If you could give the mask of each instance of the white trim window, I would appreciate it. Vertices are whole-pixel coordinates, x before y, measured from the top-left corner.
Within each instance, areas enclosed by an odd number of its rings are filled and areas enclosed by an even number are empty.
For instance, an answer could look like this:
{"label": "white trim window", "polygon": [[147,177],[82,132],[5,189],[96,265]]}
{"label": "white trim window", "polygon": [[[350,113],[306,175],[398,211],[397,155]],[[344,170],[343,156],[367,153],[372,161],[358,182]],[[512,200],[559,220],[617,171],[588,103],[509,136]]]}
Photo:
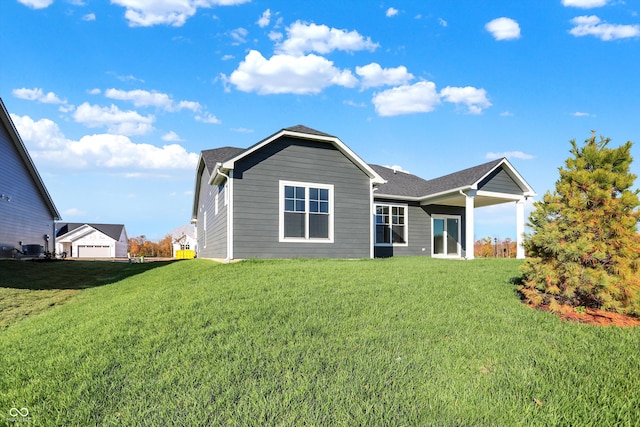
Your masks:
{"label": "white trim window", "polygon": [[375,204],[375,246],[408,246],[408,209],[407,205],[383,204]]}
{"label": "white trim window", "polygon": [[279,190],[279,231],[280,241],[319,242],[333,242],[334,217],[333,212],[333,197],[334,189],[333,185],[287,181],[280,181]]}

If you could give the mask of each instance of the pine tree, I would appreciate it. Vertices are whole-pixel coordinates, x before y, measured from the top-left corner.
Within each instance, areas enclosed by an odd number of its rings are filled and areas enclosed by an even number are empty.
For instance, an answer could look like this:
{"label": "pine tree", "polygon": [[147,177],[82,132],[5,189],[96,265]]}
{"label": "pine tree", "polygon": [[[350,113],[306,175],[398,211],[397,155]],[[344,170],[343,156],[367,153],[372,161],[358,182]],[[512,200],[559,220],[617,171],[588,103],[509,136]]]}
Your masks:
{"label": "pine tree", "polygon": [[637,225],[640,213],[636,208],[640,205],[638,190],[631,189],[636,176],[630,172],[632,142],[616,148],[608,148],[609,138],[601,137],[598,143],[594,132],[581,148],[571,140],[571,156],[559,170],[560,176],[553,193],[547,192],[541,201],[535,202],[535,208],[528,220],[533,232],[525,237],[524,244],[528,258],[522,268],[524,275],[521,291],[526,300],[533,305],[548,305],[551,310],[559,310],[564,305],[595,308],[640,316],[640,238],[637,232]]}

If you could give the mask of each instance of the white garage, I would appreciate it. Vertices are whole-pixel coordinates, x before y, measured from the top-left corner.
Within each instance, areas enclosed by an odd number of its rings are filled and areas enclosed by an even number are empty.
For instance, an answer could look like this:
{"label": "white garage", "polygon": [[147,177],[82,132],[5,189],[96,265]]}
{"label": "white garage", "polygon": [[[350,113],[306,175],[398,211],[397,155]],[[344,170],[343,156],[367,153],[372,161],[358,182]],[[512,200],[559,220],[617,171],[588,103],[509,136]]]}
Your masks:
{"label": "white garage", "polygon": [[78,253],[77,257],[82,258],[106,258],[111,257],[111,250],[110,246],[86,245],[81,245],[77,247]]}
{"label": "white garage", "polygon": [[76,223],[67,223],[65,224],[58,224],[56,235],[56,252],[59,254],[65,253],[67,257],[76,258],[123,258],[127,256],[128,238],[123,224],[98,224]]}

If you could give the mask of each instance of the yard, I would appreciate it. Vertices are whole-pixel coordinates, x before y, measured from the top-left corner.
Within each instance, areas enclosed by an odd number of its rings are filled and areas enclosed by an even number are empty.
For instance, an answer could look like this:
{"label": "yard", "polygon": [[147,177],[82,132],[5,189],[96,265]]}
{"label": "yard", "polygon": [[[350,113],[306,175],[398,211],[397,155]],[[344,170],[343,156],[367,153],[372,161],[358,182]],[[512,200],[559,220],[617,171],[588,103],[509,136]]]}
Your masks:
{"label": "yard", "polygon": [[562,321],[553,315],[521,305],[512,282],[518,275],[519,260],[478,259],[470,262],[417,258],[394,258],[370,260],[282,260],[252,261],[223,265],[200,259],[170,263],[130,264],[67,261],[52,263],[0,261],[0,422],[30,421],[35,425],[239,425],[506,425],[636,425],[640,419],[640,328],[600,327]]}

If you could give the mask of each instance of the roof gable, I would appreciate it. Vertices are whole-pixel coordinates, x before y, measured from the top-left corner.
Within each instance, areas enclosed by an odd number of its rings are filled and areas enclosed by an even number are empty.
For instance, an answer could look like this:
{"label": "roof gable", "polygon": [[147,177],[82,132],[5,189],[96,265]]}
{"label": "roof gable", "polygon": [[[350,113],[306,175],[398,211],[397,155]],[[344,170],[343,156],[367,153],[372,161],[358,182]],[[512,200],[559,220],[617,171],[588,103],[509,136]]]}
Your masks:
{"label": "roof gable", "polygon": [[[366,163],[337,137],[316,130],[302,125],[298,125],[288,128],[284,128],[250,147],[240,152],[224,161],[219,169],[227,172],[235,168],[235,163],[279,138],[286,137],[309,140],[331,144],[353,163],[372,179],[374,184],[380,184],[385,181]],[[212,175],[210,183],[215,182],[218,177],[223,174],[218,174],[216,169],[216,173]]]}
{"label": "roof gable", "polygon": [[433,179],[428,181],[428,191],[423,195],[426,196],[465,187],[472,187],[476,184],[497,167],[499,166],[504,159],[499,159],[462,170],[457,172]]}
{"label": "roof gable", "polygon": [[32,181],[39,192],[53,219],[60,221],[61,217],[36,168],[28,152],[11,119],[2,99],[0,97],[0,120],[5,128],[9,136],[9,140],[13,143],[28,171],[32,179]]}
{"label": "roof gable", "polygon": [[477,190],[482,185],[492,178],[495,173],[506,173],[527,197],[535,195],[533,190],[505,158],[501,158],[440,177],[430,180],[426,180],[405,172],[397,172],[389,168],[376,165],[371,165],[387,182],[379,187],[376,196],[403,197],[413,199],[422,199],[437,195],[469,189]]}
{"label": "roof gable", "polygon": [[56,237],[62,237],[69,233],[86,226],[90,227],[100,232],[117,241],[119,240],[124,230],[124,224],[101,224],[79,223],[66,223],[64,224],[57,224],[60,226],[56,233]]}

